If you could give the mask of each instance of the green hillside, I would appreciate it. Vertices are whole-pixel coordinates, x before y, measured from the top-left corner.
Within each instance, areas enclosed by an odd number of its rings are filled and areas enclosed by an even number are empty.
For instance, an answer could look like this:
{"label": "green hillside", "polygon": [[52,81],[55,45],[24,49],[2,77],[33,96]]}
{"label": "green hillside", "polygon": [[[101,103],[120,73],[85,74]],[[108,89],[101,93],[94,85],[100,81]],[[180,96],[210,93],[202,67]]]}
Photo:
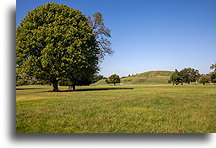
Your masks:
{"label": "green hillside", "polygon": [[[170,77],[173,73],[173,71],[150,71],[142,73],[135,75],[129,76],[121,79],[121,83],[124,85],[137,84],[167,84],[169,79],[170,79]],[[103,79],[99,81],[92,85],[108,85],[105,83],[105,79]]]}

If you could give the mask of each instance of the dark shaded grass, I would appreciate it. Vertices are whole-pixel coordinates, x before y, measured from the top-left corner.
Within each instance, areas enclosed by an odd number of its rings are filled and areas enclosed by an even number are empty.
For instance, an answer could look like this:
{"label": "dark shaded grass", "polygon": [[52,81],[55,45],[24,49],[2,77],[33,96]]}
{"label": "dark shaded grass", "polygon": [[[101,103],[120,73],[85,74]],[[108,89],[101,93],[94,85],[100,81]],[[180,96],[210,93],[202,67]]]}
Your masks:
{"label": "dark shaded grass", "polygon": [[83,91],[97,91],[110,90],[122,90],[126,89],[124,90],[132,89],[134,88],[130,88],[116,87],[110,87],[108,88],[93,88],[79,89],[81,88],[74,90],[60,90],[60,92],[71,92],[78,91],[76,92]]}

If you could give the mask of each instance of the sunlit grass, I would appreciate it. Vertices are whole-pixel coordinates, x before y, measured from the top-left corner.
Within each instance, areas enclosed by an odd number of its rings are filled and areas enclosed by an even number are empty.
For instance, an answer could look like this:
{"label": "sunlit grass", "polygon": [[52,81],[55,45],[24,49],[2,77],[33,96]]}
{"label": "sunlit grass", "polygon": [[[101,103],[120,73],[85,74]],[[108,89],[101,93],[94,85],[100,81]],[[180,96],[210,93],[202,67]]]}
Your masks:
{"label": "sunlit grass", "polygon": [[139,85],[115,86],[100,85],[102,86],[91,86],[77,87],[77,91],[65,91],[68,87],[60,87],[61,92],[51,92],[51,86],[27,86],[17,87],[16,120],[16,129],[18,133],[212,133],[216,131],[215,118],[215,85],[192,85],[174,86],[166,84],[168,85]]}

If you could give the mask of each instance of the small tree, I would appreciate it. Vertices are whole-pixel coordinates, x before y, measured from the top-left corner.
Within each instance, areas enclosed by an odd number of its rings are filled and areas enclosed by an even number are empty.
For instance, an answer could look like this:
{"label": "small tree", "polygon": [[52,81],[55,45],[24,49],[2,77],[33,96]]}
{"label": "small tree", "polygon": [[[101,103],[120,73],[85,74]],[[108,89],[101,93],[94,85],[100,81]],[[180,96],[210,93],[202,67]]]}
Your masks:
{"label": "small tree", "polygon": [[116,83],[120,83],[121,81],[120,82],[120,77],[118,75],[114,74],[112,75],[107,79],[104,81],[108,84],[113,83],[115,86]]}
{"label": "small tree", "polygon": [[204,75],[200,77],[199,82],[199,83],[203,83],[201,84],[205,85],[205,83],[209,83],[210,81],[208,76]]}

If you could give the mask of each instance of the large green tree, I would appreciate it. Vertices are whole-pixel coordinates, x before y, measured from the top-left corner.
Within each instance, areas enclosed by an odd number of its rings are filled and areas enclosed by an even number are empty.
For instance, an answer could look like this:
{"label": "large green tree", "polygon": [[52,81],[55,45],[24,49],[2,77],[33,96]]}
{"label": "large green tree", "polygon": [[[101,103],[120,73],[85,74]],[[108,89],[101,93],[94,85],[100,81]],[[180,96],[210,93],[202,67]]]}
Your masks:
{"label": "large green tree", "polygon": [[95,36],[92,32],[92,27],[89,26],[87,18],[78,10],[69,7],[65,5],[59,5],[55,3],[49,3],[38,7],[28,13],[16,30],[16,60],[17,72],[19,76],[23,78],[31,76],[37,79],[48,80],[53,84],[53,91],[58,91],[58,80],[69,78],[74,85],[78,85],[81,80],[79,79],[85,78],[94,73],[97,72],[98,68],[97,66],[100,53],[100,49],[99,49],[96,41]]}

